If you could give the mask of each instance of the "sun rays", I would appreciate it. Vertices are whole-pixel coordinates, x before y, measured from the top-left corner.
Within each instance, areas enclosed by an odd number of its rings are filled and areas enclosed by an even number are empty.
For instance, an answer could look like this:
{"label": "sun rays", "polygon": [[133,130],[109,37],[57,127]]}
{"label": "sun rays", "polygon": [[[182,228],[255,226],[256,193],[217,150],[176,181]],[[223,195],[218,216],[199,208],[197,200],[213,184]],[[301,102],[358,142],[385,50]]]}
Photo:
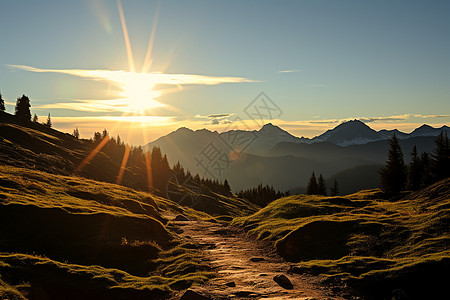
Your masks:
{"label": "sun rays", "polygon": [[[150,36],[141,72],[137,72],[123,7],[121,1],[117,0],[117,4],[126,52],[129,70],[83,69],[52,69],[38,68],[22,65],[8,65],[12,68],[38,73],[58,73],[83,78],[94,81],[103,81],[112,84],[115,88],[110,99],[78,99],[67,102],[42,105],[41,108],[66,109],[89,112],[103,112],[111,114],[107,117],[110,121],[117,117],[117,124],[121,121],[133,122],[135,125],[133,130],[141,130],[144,137],[144,141],[148,142],[146,135],[146,125],[156,126],[170,121],[171,117],[155,116],[155,108],[164,107],[170,111],[177,111],[177,108],[166,105],[157,99],[165,94],[179,91],[183,89],[183,85],[215,85],[227,83],[235,83],[254,82],[256,81],[241,77],[229,77],[189,74],[170,74],[151,70],[153,59],[152,55],[155,39],[159,13],[159,6],[155,13]],[[81,163],[74,172],[81,172],[85,167],[109,141],[108,135],[101,142]],[[120,184],[123,178],[130,153],[130,146],[127,145],[116,182]],[[149,189],[152,190],[152,183],[150,157],[147,152],[145,156]]]}
{"label": "sun rays", "polygon": [[[150,72],[153,60],[152,55],[152,50],[155,39],[159,7],[156,11],[150,36],[145,58],[141,72],[136,72],[136,68],[122,4],[120,0],[117,3],[123,34],[129,69],[129,71],[121,70],[87,69],[50,69],[38,68],[22,65],[9,65],[9,67],[37,73],[56,73],[69,75],[88,79],[96,81],[103,81],[111,83],[119,89],[115,99],[101,100],[89,99],[91,100],[76,100],[76,102],[56,103],[47,105],[46,108],[62,108],[82,111],[103,112],[119,112],[125,115],[146,115],[155,108],[167,106],[155,99],[165,94],[182,90],[182,85],[216,85],[226,83],[233,83],[256,82],[255,80],[239,77],[228,77],[190,74],[169,74],[156,71]],[[172,110],[176,110],[176,108],[168,108]],[[170,86],[176,86],[171,89]]]}

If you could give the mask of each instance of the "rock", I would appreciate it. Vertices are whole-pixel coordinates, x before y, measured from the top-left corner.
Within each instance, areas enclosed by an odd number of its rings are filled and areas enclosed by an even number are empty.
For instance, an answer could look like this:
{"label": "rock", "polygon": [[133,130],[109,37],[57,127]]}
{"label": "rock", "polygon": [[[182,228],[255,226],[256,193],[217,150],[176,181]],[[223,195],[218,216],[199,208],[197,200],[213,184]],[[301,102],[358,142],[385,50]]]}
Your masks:
{"label": "rock", "polygon": [[304,225],[286,235],[285,237],[276,243],[277,252],[285,259],[292,262],[297,262],[301,260],[324,259],[338,259],[348,254],[349,250],[347,243],[349,235],[353,233],[357,229],[358,221],[340,221],[318,220]]}
{"label": "rock", "polygon": [[290,273],[301,274],[305,273],[305,270],[299,267],[294,265],[295,266],[290,266],[287,272]]}
{"label": "rock", "polygon": [[260,294],[255,293],[251,291],[239,291],[233,294],[236,296],[239,297],[256,297]]}
{"label": "rock", "polygon": [[186,291],[182,296],[180,299],[181,300],[211,300],[210,298],[202,295],[195,291],[191,290],[186,290]]}
{"label": "rock", "polygon": [[189,219],[185,216],[181,214],[178,215],[172,220],[177,221],[189,221]]}
{"label": "rock", "polygon": [[286,289],[293,289],[293,286],[291,282],[285,275],[281,274],[274,276],[273,280],[282,287]]}
{"label": "rock", "polygon": [[225,283],[226,286],[231,287],[235,287],[236,285],[234,281],[229,282]]}
{"label": "rock", "polygon": [[258,262],[266,260],[265,259],[261,257],[253,257],[249,259],[253,262]]}

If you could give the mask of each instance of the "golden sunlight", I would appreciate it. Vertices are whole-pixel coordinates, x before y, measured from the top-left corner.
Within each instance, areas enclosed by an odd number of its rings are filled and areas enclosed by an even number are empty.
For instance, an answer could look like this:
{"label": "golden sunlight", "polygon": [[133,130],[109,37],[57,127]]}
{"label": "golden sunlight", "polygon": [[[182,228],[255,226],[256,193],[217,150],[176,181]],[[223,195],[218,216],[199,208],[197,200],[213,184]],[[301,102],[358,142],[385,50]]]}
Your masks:
{"label": "golden sunlight", "polygon": [[[136,113],[142,113],[149,109],[164,106],[164,105],[155,100],[162,93],[153,89],[156,82],[152,82],[147,79],[142,77],[137,73],[128,73],[132,76],[127,76],[129,77],[120,84],[123,90],[121,96],[126,99],[127,105],[129,110]],[[135,74],[138,76],[133,76]]]}

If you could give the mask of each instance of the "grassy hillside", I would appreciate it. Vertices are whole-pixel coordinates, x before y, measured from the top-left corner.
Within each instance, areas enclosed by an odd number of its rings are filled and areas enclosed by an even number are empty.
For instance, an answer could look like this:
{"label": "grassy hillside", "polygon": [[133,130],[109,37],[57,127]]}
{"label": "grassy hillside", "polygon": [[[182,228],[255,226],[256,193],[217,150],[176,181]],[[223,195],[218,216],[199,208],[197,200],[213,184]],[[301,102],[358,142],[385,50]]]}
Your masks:
{"label": "grassy hillside", "polygon": [[50,174],[43,172],[9,166],[0,166],[0,298],[21,299],[26,296],[35,299],[81,299],[145,299],[167,295],[171,290],[185,288],[189,285],[205,281],[211,274],[200,262],[200,254],[194,245],[182,241],[177,237],[176,230],[161,214],[182,213],[192,219],[207,216],[188,208],[184,208],[166,199],[113,184],[94,181],[83,178]]}
{"label": "grassy hillside", "polygon": [[450,178],[419,192],[409,194],[396,201],[386,201],[378,190],[369,190],[342,197],[331,197],[298,195],[278,199],[251,216],[236,218],[234,224],[243,226],[252,234],[259,238],[272,240],[281,255],[296,264],[291,268],[291,272],[319,274],[327,276],[332,280],[344,280],[354,288],[374,299],[390,298],[392,291],[398,290],[394,293],[405,293],[412,298],[429,297],[443,292],[449,280],[450,254]]}

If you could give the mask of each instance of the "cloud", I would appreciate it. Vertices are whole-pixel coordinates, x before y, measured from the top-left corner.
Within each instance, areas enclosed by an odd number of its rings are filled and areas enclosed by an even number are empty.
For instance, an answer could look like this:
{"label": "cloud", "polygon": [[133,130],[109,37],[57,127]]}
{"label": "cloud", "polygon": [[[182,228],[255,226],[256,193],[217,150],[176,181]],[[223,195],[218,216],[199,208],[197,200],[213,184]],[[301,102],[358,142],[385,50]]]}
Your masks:
{"label": "cloud", "polygon": [[450,115],[427,115],[423,116],[419,116],[422,118],[449,118],[450,116]]}
{"label": "cloud", "polygon": [[228,124],[232,122],[228,119],[228,118],[234,115],[233,113],[218,113],[216,114],[212,114],[204,116],[198,114],[194,116],[195,118],[200,119],[208,119],[208,121],[203,125],[209,125]]}
{"label": "cloud", "polygon": [[290,73],[299,72],[302,70],[296,69],[293,69],[289,70],[282,70],[276,72],[278,73]]}
{"label": "cloud", "polygon": [[211,114],[206,117],[210,118],[224,118],[232,116],[234,114],[225,113],[223,114]]}
{"label": "cloud", "polygon": [[114,100],[74,100],[78,102],[55,103],[36,106],[34,108],[43,109],[67,109],[80,111],[95,112],[133,112],[123,100],[124,99],[118,99]]}
{"label": "cloud", "polygon": [[169,85],[188,85],[192,84],[209,85],[215,85],[225,83],[233,83],[256,82],[258,81],[240,77],[224,77],[188,74],[167,74],[155,72],[151,73],[141,73],[129,72],[121,70],[116,71],[108,70],[96,70],[74,69],[43,69],[20,65],[7,65],[10,67],[38,73],[57,73],[70,75],[97,80],[101,80],[110,81],[121,84],[125,84],[131,81],[136,81],[147,82],[152,85],[166,84]]}
{"label": "cloud", "polygon": [[359,120],[365,123],[377,122],[382,121],[401,121],[409,119],[412,117],[416,117],[420,115],[404,114],[402,115],[398,115],[383,117],[379,117],[361,118],[356,118]]}

